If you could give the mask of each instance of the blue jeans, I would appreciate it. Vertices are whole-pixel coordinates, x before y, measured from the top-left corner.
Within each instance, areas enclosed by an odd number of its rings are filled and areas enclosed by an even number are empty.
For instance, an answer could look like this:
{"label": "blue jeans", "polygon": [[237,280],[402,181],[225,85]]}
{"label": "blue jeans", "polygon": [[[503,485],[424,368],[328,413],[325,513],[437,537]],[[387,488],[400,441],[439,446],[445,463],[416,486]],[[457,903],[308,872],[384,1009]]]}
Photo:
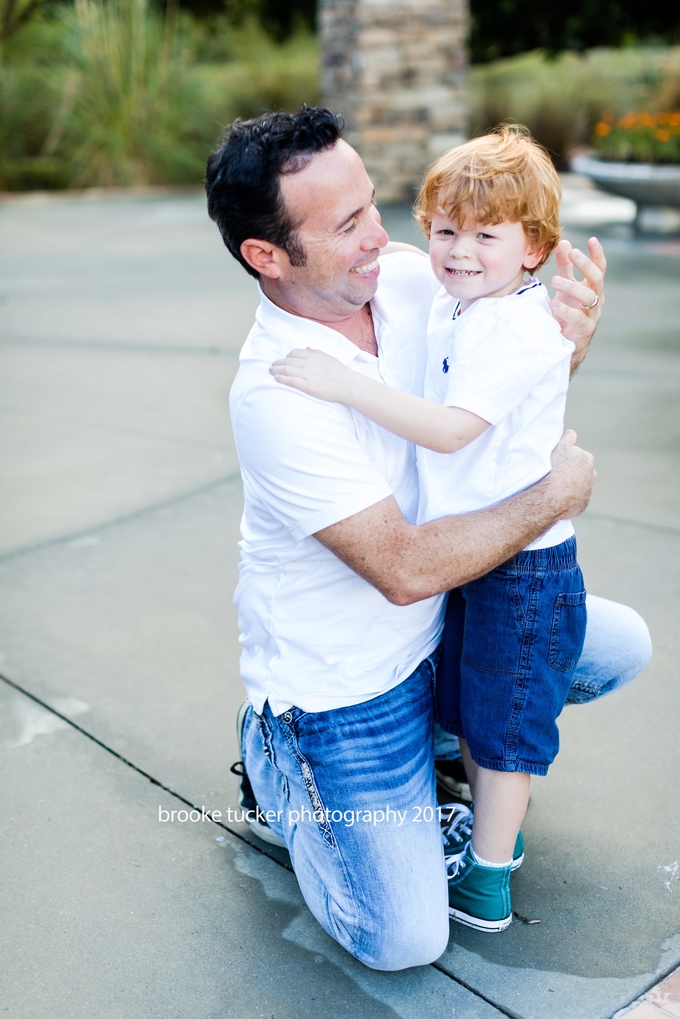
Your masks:
{"label": "blue jeans", "polygon": [[576,560],[576,541],[574,537],[556,546],[522,552],[484,576],[449,593],[437,681],[438,720],[444,730],[465,738],[474,761],[481,767],[493,770],[545,775],[559,748],[559,732],[556,722],[569,694],[573,673],[582,653],[586,630],[586,595],[582,574]]}
{"label": "blue jeans", "polygon": [[[306,903],[323,928],[349,952],[372,969],[397,970],[433,962],[445,949],[449,934],[447,885],[436,808],[434,772],[434,660],[426,659],[401,685],[370,701],[326,712],[306,713],[296,707],[274,718],[267,704],[261,716],[249,711],[243,733],[243,758],[256,798],[271,826],[287,846]],[[581,661],[575,672],[570,699],[577,703],[591,700],[626,684],[647,666],[652,650],[644,621],[630,608],[590,596],[588,629]]]}

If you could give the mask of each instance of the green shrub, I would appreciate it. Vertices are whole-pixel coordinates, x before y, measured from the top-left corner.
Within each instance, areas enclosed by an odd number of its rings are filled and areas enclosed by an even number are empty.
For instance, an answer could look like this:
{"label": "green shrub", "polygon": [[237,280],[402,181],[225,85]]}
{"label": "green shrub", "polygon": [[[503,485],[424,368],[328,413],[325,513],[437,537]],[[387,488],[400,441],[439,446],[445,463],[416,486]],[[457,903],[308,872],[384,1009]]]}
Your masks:
{"label": "green shrub", "polygon": [[205,101],[223,127],[236,117],[252,117],[272,109],[297,110],[303,102],[313,105],[319,102],[319,51],[317,39],[308,33],[300,32],[282,44],[276,44],[256,26],[251,24],[238,31],[224,33],[223,38],[231,50],[230,58],[221,63],[196,64],[195,73],[202,83]]}
{"label": "green shrub", "polygon": [[558,167],[566,168],[571,150],[589,144],[594,126],[605,107],[623,115],[629,109],[644,106],[654,107],[663,93],[677,77],[680,60],[679,48],[630,48],[619,50],[592,50],[581,56],[569,52],[551,61],[538,51],[490,64],[472,66],[470,73],[471,132],[478,135],[506,118],[528,125],[535,138],[549,149]]}
{"label": "green shrub", "polygon": [[59,131],[58,120],[63,119],[63,152],[71,168],[71,179],[76,186],[175,183],[199,179],[204,163],[201,142],[202,95],[177,44],[175,27],[171,20],[162,21],[150,8],[147,0],[76,0],[70,23],[72,63],[62,95],[62,107],[56,112],[55,131]]}
{"label": "green shrub", "polygon": [[279,45],[253,22],[234,27],[221,17],[203,24],[188,16],[168,20],[160,17],[146,0],[76,0],[73,8],[56,8],[15,35],[0,66],[0,188],[9,189],[156,184],[185,184],[201,182],[207,156],[230,121],[276,108],[295,109],[303,102],[318,101],[318,46],[314,36],[301,31]]}

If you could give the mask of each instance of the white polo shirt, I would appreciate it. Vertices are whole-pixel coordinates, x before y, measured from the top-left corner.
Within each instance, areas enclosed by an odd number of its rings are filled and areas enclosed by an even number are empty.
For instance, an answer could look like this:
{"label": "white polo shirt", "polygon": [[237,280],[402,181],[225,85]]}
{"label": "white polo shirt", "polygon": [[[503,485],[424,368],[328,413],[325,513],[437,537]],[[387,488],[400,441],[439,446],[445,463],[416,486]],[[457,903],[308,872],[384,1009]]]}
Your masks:
{"label": "white polo shirt", "polygon": [[232,423],[244,486],[240,577],[234,600],[238,610],[242,644],[241,671],[251,703],[259,714],[267,700],[276,715],[294,705],[312,713],[373,699],[402,682],[437,645],[443,624],[443,595],[403,607],[396,606],[314,539],[313,534],[394,495],[407,521],[416,523],[418,488],[414,447],[343,405],[323,402],[276,382],[268,371],[271,363],[297,346],[324,350],[353,369],[393,387],[422,395],[426,355],[426,322],[438,285],[426,260],[415,254],[400,253],[383,257],[377,292],[371,306],[380,356],[368,355],[335,330],[283,311],[262,295],[254,326],[241,352],[239,370],[230,394]]}
{"label": "white polo shirt", "polygon": [[[421,495],[418,522],[476,510],[500,501],[537,482],[551,470],[550,455],[562,434],[573,342],[564,338],[550,310],[546,287],[533,278],[516,293],[502,297],[481,299],[459,315],[459,302],[442,288],[433,302],[428,329],[428,360],[424,390],[425,398],[441,404],[463,408],[488,421],[492,426],[467,446],[451,454],[442,454],[418,447],[418,466]],[[546,548],[560,543],[575,533],[570,520],[558,522],[527,549]]]}

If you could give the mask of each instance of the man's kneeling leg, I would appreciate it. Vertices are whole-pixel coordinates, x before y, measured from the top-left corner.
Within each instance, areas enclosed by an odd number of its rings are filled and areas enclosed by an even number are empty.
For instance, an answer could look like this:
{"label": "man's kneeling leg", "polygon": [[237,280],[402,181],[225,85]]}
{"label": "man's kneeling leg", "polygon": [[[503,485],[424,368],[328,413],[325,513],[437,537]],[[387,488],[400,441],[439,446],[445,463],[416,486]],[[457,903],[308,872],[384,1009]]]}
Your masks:
{"label": "man's kneeling leg", "polygon": [[649,631],[642,617],[633,609],[625,605],[589,594],[586,601],[588,616],[585,641],[581,657],[574,671],[571,687],[566,704],[586,703],[622,688],[639,675],[647,666],[651,658],[652,648]]}
{"label": "man's kneeling leg", "polygon": [[395,970],[431,963],[444,951],[449,935],[447,886],[435,791],[433,764],[433,666],[428,659],[400,686],[369,702],[319,713],[307,713],[295,708],[274,717],[267,704],[262,715],[251,714],[244,731],[244,752],[247,771],[261,809],[277,813],[270,827],[285,840],[305,901],[323,928],[349,952],[372,969]]}

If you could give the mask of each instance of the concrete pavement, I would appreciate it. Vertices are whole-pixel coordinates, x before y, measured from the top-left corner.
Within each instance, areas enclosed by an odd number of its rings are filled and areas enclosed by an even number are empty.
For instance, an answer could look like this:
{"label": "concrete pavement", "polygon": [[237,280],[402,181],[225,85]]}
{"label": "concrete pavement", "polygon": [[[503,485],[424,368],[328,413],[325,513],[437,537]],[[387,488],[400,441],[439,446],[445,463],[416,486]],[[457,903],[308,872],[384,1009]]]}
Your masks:
{"label": "concrete pavement", "polygon": [[[600,475],[592,506],[577,523],[581,559],[590,591],[634,605],[651,624],[656,656],[645,676],[614,698],[565,712],[561,725],[563,749],[547,780],[536,781],[526,825],[527,859],[513,886],[516,910],[543,922],[487,938],[453,924],[450,946],[436,967],[379,975],[355,963],[319,929],[301,899],[285,854],[260,844],[241,825],[159,821],[158,811],[198,806],[225,811],[236,803],[234,715],[242,695],[232,594],[236,573],[240,488],[227,411],[228,390],[256,303],[255,285],[228,256],[198,194],[27,199],[0,204],[0,396],[3,498],[0,504],[0,672],[26,692],[1,683],[4,835],[1,1007],[22,1019],[98,1016],[265,1017],[443,1017],[549,1019],[608,1019],[680,962],[680,842],[677,647],[680,557],[678,262],[673,242],[636,241],[628,233],[625,211],[589,194],[580,205],[575,185],[567,215],[574,241],[584,244],[583,226],[599,217],[610,260],[606,316],[587,361],[573,383],[567,419],[596,457]],[[407,210],[387,209],[386,225],[396,240],[412,238]]]}

